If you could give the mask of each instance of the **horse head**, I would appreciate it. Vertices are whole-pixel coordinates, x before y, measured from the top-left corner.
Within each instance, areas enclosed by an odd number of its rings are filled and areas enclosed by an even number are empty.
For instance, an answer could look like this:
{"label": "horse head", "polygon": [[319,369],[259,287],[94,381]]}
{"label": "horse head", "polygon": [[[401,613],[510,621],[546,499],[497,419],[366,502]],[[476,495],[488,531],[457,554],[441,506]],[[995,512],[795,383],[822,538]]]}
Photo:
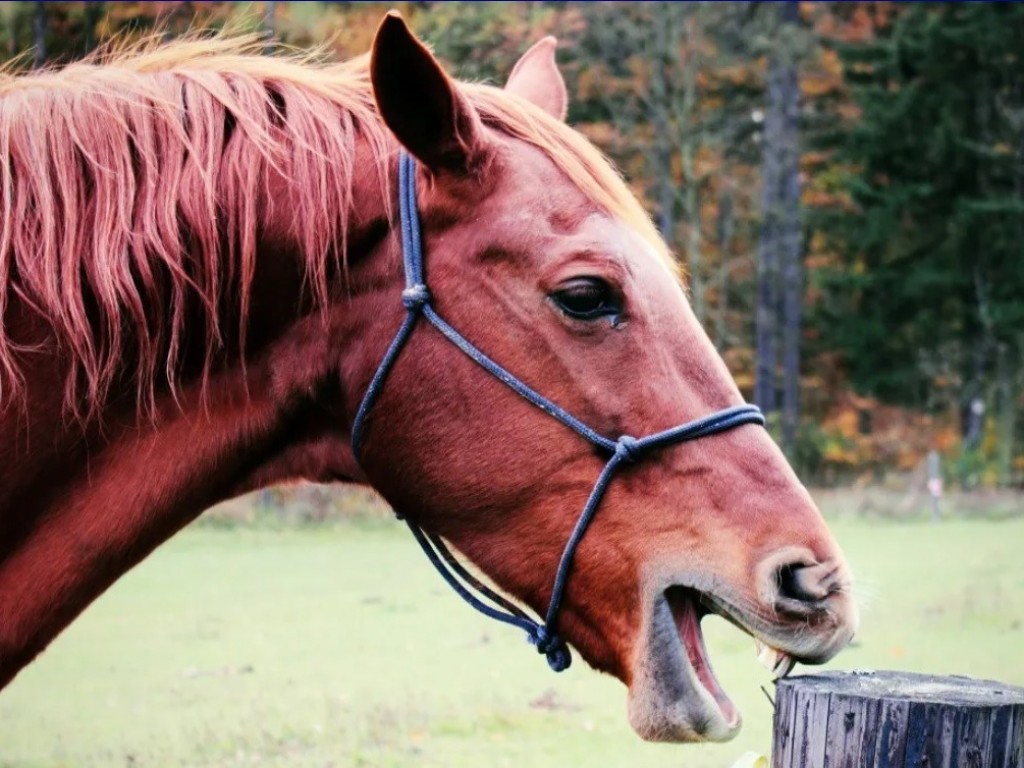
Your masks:
{"label": "horse head", "polygon": [[[621,180],[564,122],[567,90],[554,60],[554,40],[542,40],[519,60],[504,90],[455,83],[397,16],[388,16],[375,37],[370,73],[379,113],[396,140],[418,160],[422,241],[433,307],[505,370],[603,435],[646,435],[743,402],[738,388],[694,314],[664,245]],[[686,444],[663,447],[645,461],[620,468],[575,555],[557,628],[593,666],[619,677],[628,687],[630,722],[644,739],[676,741],[730,738],[739,728],[740,715],[715,679],[701,636],[700,618],[715,612],[756,638],[779,671],[829,659],[850,640],[857,622],[848,569],[819,512],[766,430],[751,424]],[[542,613],[567,538],[607,456],[476,366],[431,326],[409,336],[376,402],[360,461],[366,475],[401,515],[453,543],[500,586]],[[395,315],[401,304],[393,284],[374,293],[376,316]],[[511,111],[524,117],[530,131],[509,129]],[[358,376],[366,384],[379,353]]]}

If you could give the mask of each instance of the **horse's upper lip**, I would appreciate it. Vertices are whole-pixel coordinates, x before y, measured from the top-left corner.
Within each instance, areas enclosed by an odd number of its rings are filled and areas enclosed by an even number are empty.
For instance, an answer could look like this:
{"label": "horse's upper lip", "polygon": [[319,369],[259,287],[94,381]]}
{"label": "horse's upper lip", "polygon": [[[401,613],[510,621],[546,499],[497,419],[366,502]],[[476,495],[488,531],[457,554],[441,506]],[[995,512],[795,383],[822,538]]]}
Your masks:
{"label": "horse's upper lip", "polygon": [[[817,604],[800,604],[795,601],[781,600],[774,606],[775,621],[768,621],[755,614],[738,608],[734,602],[716,593],[699,591],[700,601],[706,612],[718,615],[760,643],[770,646],[793,657],[797,661],[810,664],[817,664],[828,660],[849,641],[850,635],[835,631],[840,628],[836,617],[823,601]],[[800,627],[800,631],[795,633],[791,629],[792,624]]]}

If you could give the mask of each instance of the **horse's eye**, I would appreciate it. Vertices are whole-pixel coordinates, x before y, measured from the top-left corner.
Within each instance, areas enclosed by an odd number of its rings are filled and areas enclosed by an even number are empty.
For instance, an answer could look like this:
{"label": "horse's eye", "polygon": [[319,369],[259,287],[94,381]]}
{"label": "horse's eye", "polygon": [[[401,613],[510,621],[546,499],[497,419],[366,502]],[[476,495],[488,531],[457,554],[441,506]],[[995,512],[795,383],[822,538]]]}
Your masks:
{"label": "horse's eye", "polygon": [[604,281],[597,278],[588,277],[574,279],[564,284],[551,294],[551,298],[558,308],[571,317],[576,319],[590,320],[602,317],[620,315],[621,308],[610,286]]}

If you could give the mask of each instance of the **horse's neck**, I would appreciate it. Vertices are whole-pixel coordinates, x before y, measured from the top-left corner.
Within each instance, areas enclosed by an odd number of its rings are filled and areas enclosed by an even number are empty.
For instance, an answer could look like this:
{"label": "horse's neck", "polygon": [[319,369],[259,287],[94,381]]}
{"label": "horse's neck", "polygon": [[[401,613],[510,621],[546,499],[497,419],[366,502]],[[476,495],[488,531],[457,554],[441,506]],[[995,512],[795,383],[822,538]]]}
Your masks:
{"label": "horse's neck", "polygon": [[[63,392],[55,362],[41,357],[26,373],[27,406],[0,413],[0,537],[0,688],[102,591],[166,539],[214,503],[249,490],[292,479],[363,480],[349,446],[349,420],[358,393],[393,329],[384,321],[368,319],[382,311],[373,297],[346,298],[332,305],[325,315],[316,310],[301,318],[282,316],[281,307],[299,306],[298,295],[282,295],[277,274],[291,274],[288,263],[274,264],[273,260],[294,258],[288,248],[273,244],[259,255],[270,263],[270,279],[255,287],[253,325],[273,330],[245,363],[185,384],[176,396],[166,393],[159,399],[156,418],[138,418],[134,407],[105,415],[103,430],[67,427],[61,404]],[[355,223],[349,230],[349,260],[354,272],[369,272],[373,283],[400,282],[400,275],[388,276],[376,255],[385,248],[386,216],[378,188],[357,189]]]}

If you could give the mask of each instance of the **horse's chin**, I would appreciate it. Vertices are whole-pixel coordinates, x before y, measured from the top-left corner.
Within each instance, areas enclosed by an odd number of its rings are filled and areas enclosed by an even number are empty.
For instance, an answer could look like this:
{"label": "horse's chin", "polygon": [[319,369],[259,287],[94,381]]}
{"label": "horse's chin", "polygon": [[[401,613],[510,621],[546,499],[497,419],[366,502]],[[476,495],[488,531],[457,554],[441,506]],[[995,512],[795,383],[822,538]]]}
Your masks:
{"label": "horse's chin", "polygon": [[737,735],[741,725],[741,714],[719,684],[712,669],[700,626],[701,619],[709,612],[701,603],[699,592],[674,587],[657,594],[652,602],[629,690],[629,717],[631,725],[641,738],[649,741],[672,742],[726,741]]}

